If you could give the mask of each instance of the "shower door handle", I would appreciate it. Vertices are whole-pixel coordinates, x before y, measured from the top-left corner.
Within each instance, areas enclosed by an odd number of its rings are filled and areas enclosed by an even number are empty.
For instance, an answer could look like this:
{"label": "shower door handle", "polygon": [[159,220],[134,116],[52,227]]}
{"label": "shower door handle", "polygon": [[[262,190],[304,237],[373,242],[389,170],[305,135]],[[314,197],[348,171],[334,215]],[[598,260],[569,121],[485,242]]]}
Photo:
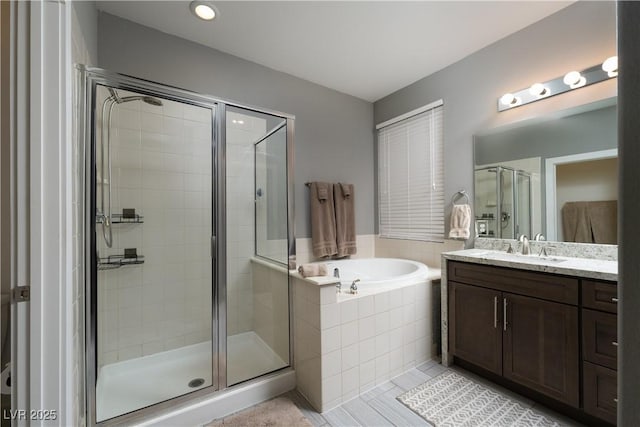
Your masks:
{"label": "shower door handle", "polygon": [[217,239],[216,241],[216,236],[212,235],[211,237],[210,246],[210,257],[213,259],[215,259],[216,249]]}

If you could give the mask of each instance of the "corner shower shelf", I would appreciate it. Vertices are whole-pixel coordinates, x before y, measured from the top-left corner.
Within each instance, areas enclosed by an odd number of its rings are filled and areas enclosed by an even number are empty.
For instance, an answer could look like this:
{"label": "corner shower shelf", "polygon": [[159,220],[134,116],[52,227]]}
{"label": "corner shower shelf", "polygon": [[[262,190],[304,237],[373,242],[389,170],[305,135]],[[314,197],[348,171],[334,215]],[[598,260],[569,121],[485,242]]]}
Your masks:
{"label": "corner shower shelf", "polygon": [[[132,217],[126,216],[121,215],[123,214],[112,214],[111,224],[131,224],[144,223],[144,216],[136,214]],[[103,217],[97,217],[96,220],[97,223],[103,223]]]}
{"label": "corner shower shelf", "polygon": [[139,265],[144,263],[144,256],[140,255],[133,257],[126,257],[123,255],[111,255],[104,258],[99,258],[98,263],[98,270],[107,270],[119,268],[124,266],[133,265]]}

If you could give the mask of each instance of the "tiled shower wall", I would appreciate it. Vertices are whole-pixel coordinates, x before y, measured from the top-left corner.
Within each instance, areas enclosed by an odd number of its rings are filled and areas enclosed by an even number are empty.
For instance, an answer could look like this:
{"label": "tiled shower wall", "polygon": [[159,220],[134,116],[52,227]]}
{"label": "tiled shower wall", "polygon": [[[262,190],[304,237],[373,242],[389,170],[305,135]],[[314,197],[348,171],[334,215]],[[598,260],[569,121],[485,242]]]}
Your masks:
{"label": "tiled shower wall", "polygon": [[226,117],[226,153],[227,245],[227,335],[233,335],[254,330],[254,301],[251,262],[255,252],[254,211],[255,200],[254,191],[254,143],[266,133],[266,120],[227,110]]}
{"label": "tiled shower wall", "polygon": [[[164,100],[161,108],[137,101],[117,105],[113,110],[112,129],[112,187],[113,213],[121,213],[123,208],[133,208],[145,218],[143,224],[113,224],[113,248],[105,247],[101,225],[97,224],[97,238],[100,256],[123,253],[125,248],[134,248],[145,257],[145,264],[98,272],[98,366],[211,340],[212,266],[210,255],[211,217],[211,160],[212,110]],[[102,87],[98,94],[99,107],[107,94]],[[135,94],[118,91],[121,97]],[[103,174],[98,173],[99,183]]]}

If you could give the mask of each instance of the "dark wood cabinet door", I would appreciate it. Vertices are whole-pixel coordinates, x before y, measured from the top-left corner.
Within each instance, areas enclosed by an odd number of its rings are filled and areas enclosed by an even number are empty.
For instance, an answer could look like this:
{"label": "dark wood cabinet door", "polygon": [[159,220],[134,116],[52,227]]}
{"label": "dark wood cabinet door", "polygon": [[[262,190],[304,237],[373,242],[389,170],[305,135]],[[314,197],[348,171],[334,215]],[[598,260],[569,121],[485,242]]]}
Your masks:
{"label": "dark wood cabinet door", "polygon": [[500,375],[502,374],[502,351],[501,292],[483,288],[449,281],[448,324],[450,351],[454,356]]}
{"label": "dark wood cabinet door", "polygon": [[503,305],[506,309],[506,326],[504,331],[503,376],[508,379],[575,407],[579,407],[579,348],[578,307],[546,301],[535,298],[503,293]]}
{"label": "dark wood cabinet door", "polygon": [[584,378],[584,408],[585,412],[604,420],[612,424],[616,424],[617,406],[617,371],[587,362],[584,362],[583,372]]}
{"label": "dark wood cabinet door", "polygon": [[582,309],[582,318],[583,350],[584,360],[604,366],[613,369],[617,369],[617,315],[586,309]]}

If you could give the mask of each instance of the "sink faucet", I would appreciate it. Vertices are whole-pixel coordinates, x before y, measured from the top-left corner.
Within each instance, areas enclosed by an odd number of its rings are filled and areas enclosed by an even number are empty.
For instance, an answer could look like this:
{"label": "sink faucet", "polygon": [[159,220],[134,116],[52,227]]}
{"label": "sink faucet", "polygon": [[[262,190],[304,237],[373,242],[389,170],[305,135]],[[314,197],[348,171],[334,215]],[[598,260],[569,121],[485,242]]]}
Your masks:
{"label": "sink faucet", "polygon": [[334,268],[333,275],[336,278],[340,278],[339,269],[340,268]]}
{"label": "sink faucet", "polygon": [[355,279],[352,283],[350,287],[350,293],[353,294],[357,294],[358,288],[356,284],[356,283],[360,281],[360,279]]}
{"label": "sink faucet", "polygon": [[507,243],[505,244],[509,246],[505,248],[502,248],[506,250],[506,253],[511,254],[515,252],[512,244],[511,243]]}
{"label": "sink faucet", "polygon": [[539,256],[544,257],[553,256],[552,251],[554,251],[557,247],[553,245],[547,245],[549,244],[542,246],[541,250],[540,248]]}
{"label": "sink faucet", "polygon": [[522,249],[521,251],[522,255],[529,255],[530,253],[529,239],[525,234],[521,235],[519,239],[522,243]]}

